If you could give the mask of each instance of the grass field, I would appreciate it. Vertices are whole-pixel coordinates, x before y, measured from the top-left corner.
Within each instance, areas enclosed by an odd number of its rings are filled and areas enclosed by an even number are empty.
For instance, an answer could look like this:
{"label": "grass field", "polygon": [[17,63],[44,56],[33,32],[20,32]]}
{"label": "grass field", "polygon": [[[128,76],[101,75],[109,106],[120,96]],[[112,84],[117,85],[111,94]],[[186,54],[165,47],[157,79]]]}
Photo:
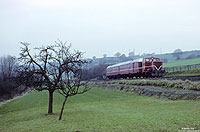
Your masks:
{"label": "grass field", "polygon": [[63,98],[56,93],[54,97],[54,115],[46,115],[48,100],[48,94],[45,92],[32,92],[21,98],[13,100],[4,104],[0,108],[0,131],[3,132],[25,132],[30,131],[45,132],[66,131],[73,132],[77,131],[84,132],[100,132],[117,131],[121,132],[126,131],[135,131],[142,132],[140,131],[151,132],[177,131],[183,128],[189,128],[200,129],[200,101],[187,101],[183,100],[175,101],[142,96],[116,91],[108,90],[97,88],[93,88],[89,92],[83,95],[78,95],[70,98],[68,103],[66,104],[62,121],[58,121],[58,116]]}
{"label": "grass field", "polygon": [[165,75],[165,77],[184,77],[188,76],[186,77],[195,76],[200,76],[200,69],[193,69],[188,71],[186,70],[184,71],[170,72]]}
{"label": "grass field", "polygon": [[181,60],[167,63],[164,63],[164,67],[170,67],[181,66],[192,65],[196,64],[200,64],[200,58],[197,58],[195,59]]}

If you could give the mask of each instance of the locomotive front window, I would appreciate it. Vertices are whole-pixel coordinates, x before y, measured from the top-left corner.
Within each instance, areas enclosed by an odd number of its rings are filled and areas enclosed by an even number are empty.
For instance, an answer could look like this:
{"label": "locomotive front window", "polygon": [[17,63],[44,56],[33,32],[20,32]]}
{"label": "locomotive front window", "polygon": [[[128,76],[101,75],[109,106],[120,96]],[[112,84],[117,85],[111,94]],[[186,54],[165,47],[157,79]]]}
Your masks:
{"label": "locomotive front window", "polygon": [[154,58],[153,61],[160,61],[158,58]]}

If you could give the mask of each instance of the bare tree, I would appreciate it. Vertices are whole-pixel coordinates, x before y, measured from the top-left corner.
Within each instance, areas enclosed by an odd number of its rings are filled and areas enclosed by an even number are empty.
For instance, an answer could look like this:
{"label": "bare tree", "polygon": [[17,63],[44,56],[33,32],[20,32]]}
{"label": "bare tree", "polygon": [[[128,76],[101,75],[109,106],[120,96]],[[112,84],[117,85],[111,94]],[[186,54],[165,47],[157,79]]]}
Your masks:
{"label": "bare tree", "polygon": [[134,57],[135,55],[135,50],[131,51],[129,51],[129,55],[128,53],[129,57]]}
{"label": "bare tree", "polygon": [[81,82],[81,77],[82,71],[81,73],[82,66],[80,65],[84,64],[80,61],[79,62],[69,68],[69,69],[64,76],[64,77],[66,81],[65,81],[60,84],[60,88],[59,88],[58,92],[65,97],[63,104],[61,108],[60,114],[59,116],[59,120],[63,119],[62,118],[62,114],[63,114],[64,107],[68,98],[68,97],[73,96],[78,94],[82,94],[88,91],[89,90],[91,89],[88,87],[86,82]]}
{"label": "bare tree", "polygon": [[118,52],[113,55],[116,57],[120,57],[122,55],[120,54],[122,53]]}
{"label": "bare tree", "polygon": [[22,78],[26,85],[30,86],[34,86],[34,90],[40,91],[47,90],[49,93],[49,99],[48,114],[54,113],[53,112],[53,93],[57,90],[63,90],[63,85],[65,84],[66,78],[67,80],[66,75],[71,72],[76,65],[87,63],[87,62],[82,59],[82,57],[83,53],[79,51],[74,51],[73,53],[70,49],[72,45],[66,46],[66,42],[64,43],[60,41],[54,43],[54,45],[44,46],[37,48],[35,48],[35,55],[32,55],[30,51],[29,45],[31,44],[27,43],[20,43],[24,46],[21,49],[20,57],[19,59],[23,67],[19,70],[21,73]]}
{"label": "bare tree", "polygon": [[4,56],[0,58],[0,71],[2,80],[4,80],[11,77],[14,73],[14,69],[16,65],[16,61],[17,62],[15,57],[8,55],[6,56]]}
{"label": "bare tree", "polygon": [[106,58],[107,56],[107,54],[103,54],[103,58]]}
{"label": "bare tree", "polygon": [[95,60],[96,58],[96,56],[93,56],[92,59]]}
{"label": "bare tree", "polygon": [[0,57],[0,100],[4,100],[9,99],[14,97],[15,95],[20,94],[24,91],[26,90],[21,87],[18,87],[15,69],[17,69],[17,60],[14,56],[6,55],[8,56],[4,56]]}
{"label": "bare tree", "polygon": [[177,58],[176,59],[176,60],[180,60],[180,55],[183,53],[181,49],[176,49],[173,53],[172,55]]}
{"label": "bare tree", "polygon": [[105,75],[106,71],[106,69],[109,65],[110,64],[100,63],[99,65],[91,67],[87,69],[83,69],[82,72],[82,77],[81,75],[82,80],[86,80],[95,79],[102,80]]}

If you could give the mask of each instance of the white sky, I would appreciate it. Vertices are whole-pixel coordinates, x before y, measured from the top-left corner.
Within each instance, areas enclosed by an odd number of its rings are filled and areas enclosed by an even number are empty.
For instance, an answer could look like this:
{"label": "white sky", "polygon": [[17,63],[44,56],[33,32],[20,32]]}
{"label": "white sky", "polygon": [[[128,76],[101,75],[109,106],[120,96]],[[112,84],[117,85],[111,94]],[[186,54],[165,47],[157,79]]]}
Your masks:
{"label": "white sky", "polygon": [[30,42],[33,47],[49,44],[53,44],[55,40],[59,39],[63,41],[71,42],[73,48],[86,52],[85,57],[90,57],[94,56],[101,57],[105,53],[112,57],[116,52],[127,53],[135,48],[136,54],[149,53],[160,53],[161,50],[163,53],[172,52],[179,47],[183,50],[193,50],[200,49],[200,0],[0,0],[0,44],[1,48],[0,52],[0,56],[9,54],[18,56],[20,49],[20,41],[25,42]]}

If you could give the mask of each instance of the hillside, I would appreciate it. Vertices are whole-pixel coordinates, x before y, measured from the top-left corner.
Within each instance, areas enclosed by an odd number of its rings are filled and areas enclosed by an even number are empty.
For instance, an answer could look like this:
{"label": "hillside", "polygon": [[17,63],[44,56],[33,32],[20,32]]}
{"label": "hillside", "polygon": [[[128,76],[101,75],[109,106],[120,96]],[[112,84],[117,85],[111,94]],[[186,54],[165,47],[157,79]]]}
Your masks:
{"label": "hillside", "polygon": [[172,62],[166,63],[164,63],[164,67],[170,67],[181,66],[192,65],[196,64],[200,64],[200,58],[196,58],[194,59],[180,60]]}
{"label": "hillside", "polygon": [[151,132],[160,131],[177,131],[183,128],[193,128],[199,130],[200,128],[200,113],[199,109],[200,109],[199,101],[188,101],[184,100],[174,101],[149,97],[140,96],[135,94],[130,94],[122,92],[116,91],[107,90],[98,88],[94,88],[86,94],[70,98],[68,103],[66,105],[62,121],[58,121],[58,116],[63,99],[62,97],[55,93],[54,100],[54,115],[46,115],[47,107],[48,93],[44,92],[32,92],[25,96],[21,98],[13,100],[4,104],[0,108],[0,132],[6,132],[15,131],[19,132],[36,131],[34,132],[43,131],[53,132],[58,131],[102,131],[147,131]]}
{"label": "hillside", "polygon": [[200,58],[194,58],[196,59],[180,60],[173,62],[168,63],[164,63],[164,66],[165,70],[169,73],[164,77],[171,77],[186,76],[200,76]]}
{"label": "hillside", "polygon": [[[111,64],[116,64],[122,62],[131,60],[141,58],[148,56],[148,57],[150,56],[159,57],[163,62],[167,64],[168,63],[172,63],[172,62],[176,63],[176,61],[180,61],[187,60],[198,59],[196,60],[200,59],[200,50],[195,50],[193,51],[186,51],[182,52],[179,56],[179,60],[177,60],[177,56],[173,53],[159,54],[146,54],[145,56],[141,55],[137,55],[133,57],[119,56],[121,57],[106,57],[102,58],[88,59],[93,62],[91,63],[90,63],[89,67],[93,67],[103,63],[104,64],[113,65]],[[190,61],[188,61],[189,63],[190,65]],[[192,64],[194,63],[192,62],[191,62]]]}
{"label": "hillside", "polygon": [[[195,50],[193,51],[185,51],[181,53],[180,52],[179,58],[180,56],[179,60],[185,60],[197,58],[200,58],[200,50]],[[168,64],[169,62],[173,62],[177,61],[177,59],[176,55],[173,54],[175,53],[169,53],[165,54],[158,54],[154,56],[161,58],[159,59],[163,60],[167,59]]]}

